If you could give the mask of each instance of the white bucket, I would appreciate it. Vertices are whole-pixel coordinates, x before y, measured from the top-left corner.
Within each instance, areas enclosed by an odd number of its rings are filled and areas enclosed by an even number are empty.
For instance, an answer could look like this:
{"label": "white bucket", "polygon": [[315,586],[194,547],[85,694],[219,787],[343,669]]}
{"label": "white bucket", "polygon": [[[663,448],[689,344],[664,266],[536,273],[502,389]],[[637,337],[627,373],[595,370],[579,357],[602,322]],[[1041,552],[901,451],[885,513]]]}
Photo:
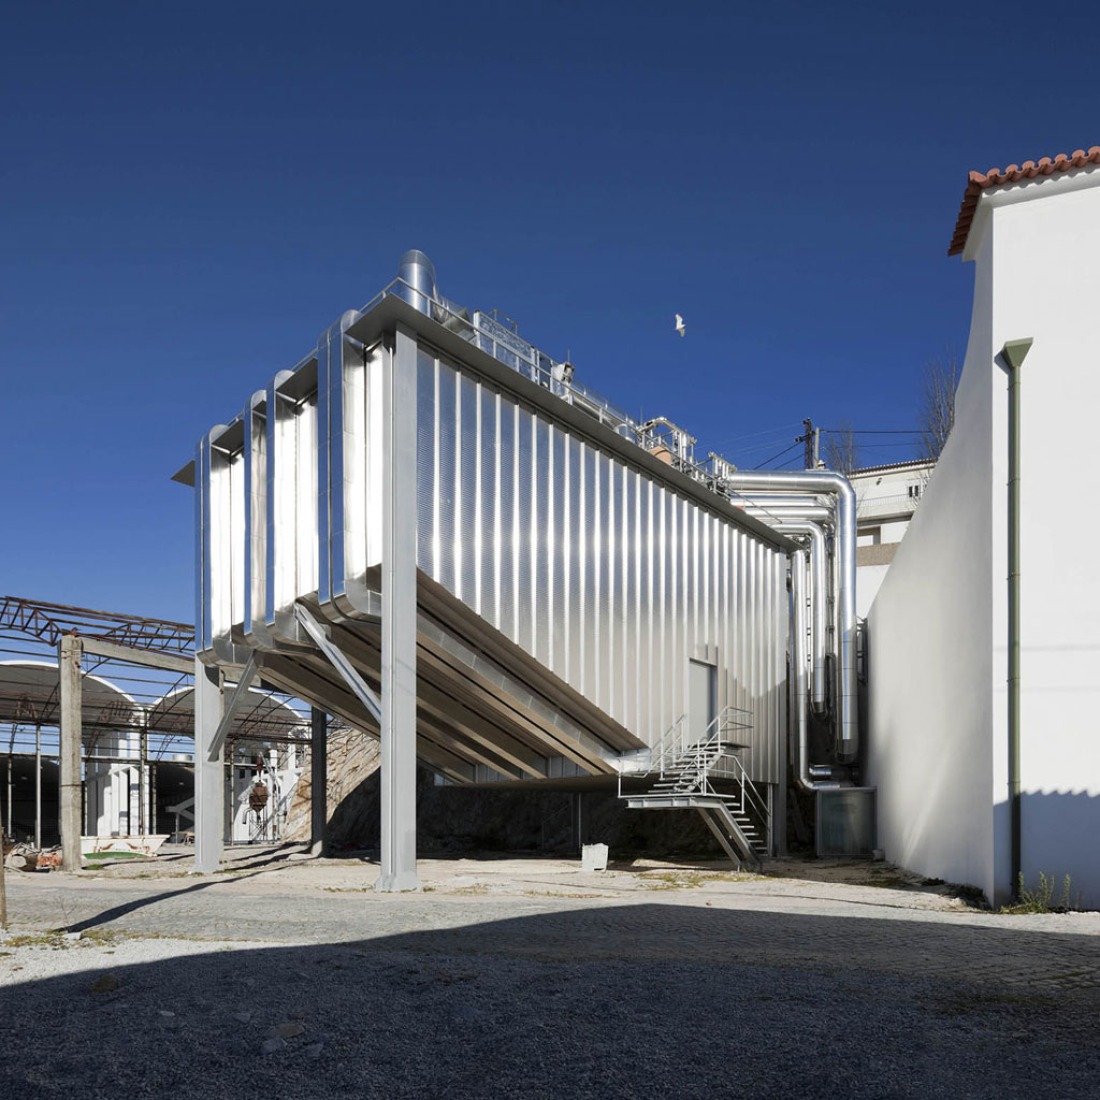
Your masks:
{"label": "white bucket", "polygon": [[605,871],[607,867],[609,848],[605,843],[582,845],[582,871]]}

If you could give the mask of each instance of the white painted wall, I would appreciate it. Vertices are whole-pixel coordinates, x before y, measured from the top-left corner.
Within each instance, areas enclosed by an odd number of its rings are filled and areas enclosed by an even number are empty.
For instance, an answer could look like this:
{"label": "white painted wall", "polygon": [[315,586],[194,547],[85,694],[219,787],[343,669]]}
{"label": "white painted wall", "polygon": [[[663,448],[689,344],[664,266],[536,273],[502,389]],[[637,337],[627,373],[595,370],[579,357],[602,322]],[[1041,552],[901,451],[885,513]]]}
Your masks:
{"label": "white painted wall", "polygon": [[868,781],[879,786],[879,838],[888,858],[929,875],[977,885],[999,902],[1011,891],[1007,794],[1007,375],[994,357],[1006,341],[1030,336],[1036,341],[1022,371],[1022,700],[1023,870],[1030,886],[1041,871],[1059,878],[1068,872],[1083,904],[1100,904],[1100,735],[1100,601],[1087,533],[1100,524],[1088,515],[1093,423],[1100,405],[1100,370],[1091,360],[1100,344],[1100,273],[1094,260],[1100,246],[1100,171],[1093,169],[997,189],[984,194],[965,255],[977,265],[970,339],[957,400],[955,429],[869,615]]}
{"label": "white painted wall", "polygon": [[[98,762],[92,756],[85,763],[86,832],[92,836],[134,835],[138,833],[141,816],[140,784],[141,776],[139,734],[131,730],[102,734],[96,739],[95,750],[100,755],[112,757],[132,757],[133,764]],[[146,817],[147,831],[152,831],[151,816],[152,795],[149,782],[149,769],[145,768]]]}
{"label": "white painted wall", "polygon": [[992,701],[991,502],[991,372],[970,365],[989,361],[991,278],[978,272],[969,347],[956,401],[956,425],[868,616],[868,782],[879,787],[879,843],[888,859],[926,875],[992,890]]}
{"label": "white painted wall", "polygon": [[[854,471],[849,477],[857,496],[857,546],[873,545],[886,546],[899,544],[903,539],[933,469],[934,463],[906,463]],[[859,563],[857,570],[856,614],[860,619],[866,617],[889,568],[889,562],[871,564]]]}
{"label": "white painted wall", "polygon": [[880,588],[889,570],[889,565],[858,566],[856,573],[856,617],[866,619]]}
{"label": "white painted wall", "polygon": [[[1094,547],[1100,521],[1090,509],[1096,498],[1096,428],[1100,407],[1100,276],[1095,260],[1100,253],[1100,186],[1085,190],[1049,189],[1050,196],[997,209],[993,218],[999,291],[995,299],[994,324],[999,338],[1034,337],[1034,345],[1022,369],[1021,703],[1023,808],[1022,865],[1026,880],[1033,883],[1040,871],[1060,879],[1068,872],[1085,905],[1100,905],[1100,600]],[[1100,173],[1093,171],[1090,179],[1100,185]]]}

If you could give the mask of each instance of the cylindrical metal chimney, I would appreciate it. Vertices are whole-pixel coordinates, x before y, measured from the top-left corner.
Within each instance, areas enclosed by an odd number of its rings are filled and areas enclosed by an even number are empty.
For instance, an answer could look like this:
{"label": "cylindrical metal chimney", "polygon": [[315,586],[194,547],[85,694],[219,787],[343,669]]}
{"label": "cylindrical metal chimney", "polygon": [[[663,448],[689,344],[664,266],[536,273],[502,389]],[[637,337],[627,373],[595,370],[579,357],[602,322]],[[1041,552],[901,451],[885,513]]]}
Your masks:
{"label": "cylindrical metal chimney", "polygon": [[430,315],[432,302],[438,298],[435,268],[429,258],[419,250],[414,249],[406,252],[399,261],[398,278],[404,285],[399,285],[396,289],[397,296],[408,302],[421,312]]}

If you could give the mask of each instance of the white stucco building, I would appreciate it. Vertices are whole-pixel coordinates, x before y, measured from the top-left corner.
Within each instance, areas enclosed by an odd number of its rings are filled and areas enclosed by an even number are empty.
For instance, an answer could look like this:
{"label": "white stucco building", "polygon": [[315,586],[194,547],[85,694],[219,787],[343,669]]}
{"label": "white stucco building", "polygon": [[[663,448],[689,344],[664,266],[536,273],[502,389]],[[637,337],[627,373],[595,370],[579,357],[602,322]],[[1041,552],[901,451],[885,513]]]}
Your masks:
{"label": "white stucco building", "polygon": [[[1042,874],[1072,878],[1072,896],[1086,907],[1100,904],[1100,592],[1088,535],[1097,525],[1090,515],[1096,410],[1100,405],[1100,374],[1093,359],[1100,344],[1100,146],[985,174],[971,173],[950,251],[975,265],[972,328],[957,396],[954,429],[870,612],[868,627],[869,681],[868,781],[878,786],[879,841],[889,859],[927,875],[979,886],[996,904],[1008,900],[1019,869],[1030,888]],[[1010,379],[1019,378],[1018,554],[1013,568],[1010,549]],[[1011,739],[1018,730],[1019,825],[1013,827]],[[1013,719],[1010,652],[1019,645],[1018,721]],[[1018,572],[1018,628],[1011,634],[1010,572]],[[1005,344],[1033,341],[1017,371],[1024,344],[1004,355]]]}

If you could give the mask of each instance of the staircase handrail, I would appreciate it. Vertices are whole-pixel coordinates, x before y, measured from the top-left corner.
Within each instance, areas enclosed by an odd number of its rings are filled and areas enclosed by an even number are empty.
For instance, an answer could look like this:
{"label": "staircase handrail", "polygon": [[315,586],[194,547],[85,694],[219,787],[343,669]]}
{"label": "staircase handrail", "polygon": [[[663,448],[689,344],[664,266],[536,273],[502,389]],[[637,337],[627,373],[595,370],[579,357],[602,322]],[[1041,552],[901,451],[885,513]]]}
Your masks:
{"label": "staircase handrail", "polygon": [[[734,763],[736,775],[734,782],[740,791],[740,800],[742,811],[749,805],[762,823],[769,824],[769,813],[766,801],[760,794],[755,785],[749,777],[743,762],[737,756],[729,756]],[[709,777],[705,779],[706,793],[721,795],[710,785]]]}
{"label": "staircase handrail", "polygon": [[687,713],[682,713],[653,747],[650,768],[648,774],[656,771],[663,777],[667,764],[678,756],[686,749],[687,729]]}
{"label": "staircase handrail", "polygon": [[[640,779],[655,773],[662,779],[675,767],[681,773],[694,762],[699,793],[721,796],[710,783],[709,773],[717,761],[724,757],[733,762],[742,807],[748,805],[765,823],[769,816],[766,803],[749,777],[744,765],[738,756],[723,749],[733,731],[752,728],[752,711],[730,705],[723,708],[705,728],[702,737],[689,744],[688,714],[681,714],[652,747],[648,769],[636,774]],[[620,770],[619,777],[620,797],[623,776]]]}
{"label": "staircase handrail", "polygon": [[[687,715],[681,715],[651,749],[646,772],[633,774],[643,777],[658,773],[660,781],[675,780],[675,788],[660,792],[660,797],[676,798],[700,796],[722,802],[731,813],[736,811],[763,827],[765,847],[770,849],[772,825],[769,805],[750,778],[737,750],[744,746],[731,735],[738,730],[752,730],[752,711],[727,705],[707,726],[698,740],[688,744]],[[711,781],[711,773],[718,761],[724,758],[732,762],[735,794],[729,793],[728,787],[718,791]],[[619,768],[619,796],[624,797],[622,789],[624,768]]]}

